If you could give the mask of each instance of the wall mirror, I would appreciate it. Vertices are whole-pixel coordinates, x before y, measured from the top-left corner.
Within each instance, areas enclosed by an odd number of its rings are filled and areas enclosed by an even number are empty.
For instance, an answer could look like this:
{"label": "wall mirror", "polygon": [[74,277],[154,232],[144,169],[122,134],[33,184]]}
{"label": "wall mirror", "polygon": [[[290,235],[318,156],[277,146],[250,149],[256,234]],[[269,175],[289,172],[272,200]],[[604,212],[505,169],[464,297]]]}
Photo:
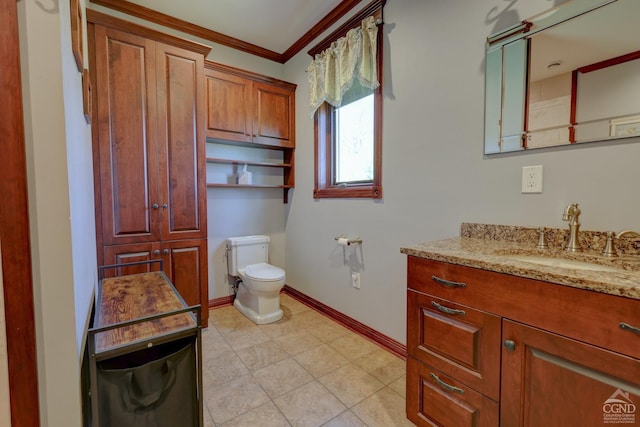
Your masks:
{"label": "wall mirror", "polygon": [[544,13],[535,16],[488,38],[486,58],[485,111],[485,154],[489,154],[640,136],[640,27],[638,23],[640,0],[571,0]]}

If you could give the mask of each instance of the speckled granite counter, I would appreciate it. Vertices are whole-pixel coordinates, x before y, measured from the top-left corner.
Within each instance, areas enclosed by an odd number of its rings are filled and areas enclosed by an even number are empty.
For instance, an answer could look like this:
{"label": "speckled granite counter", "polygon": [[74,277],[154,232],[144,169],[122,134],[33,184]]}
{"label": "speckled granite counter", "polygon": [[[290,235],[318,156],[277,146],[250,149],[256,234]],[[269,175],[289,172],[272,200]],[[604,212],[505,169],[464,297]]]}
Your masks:
{"label": "speckled granite counter", "polygon": [[[619,244],[621,256],[616,258],[603,257],[598,255],[604,246],[603,233],[586,231],[581,234],[581,242],[586,251],[580,253],[570,254],[561,250],[566,233],[563,229],[550,229],[545,231],[550,248],[546,249],[536,249],[537,229],[529,227],[500,226],[464,223],[461,228],[461,237],[419,244],[401,248],[401,252],[408,255],[523,277],[616,295],[640,300],[640,256],[636,242],[624,240]],[[620,269],[612,272],[595,271],[540,265],[513,259],[509,255],[530,255],[553,258],[557,257],[596,264]]]}

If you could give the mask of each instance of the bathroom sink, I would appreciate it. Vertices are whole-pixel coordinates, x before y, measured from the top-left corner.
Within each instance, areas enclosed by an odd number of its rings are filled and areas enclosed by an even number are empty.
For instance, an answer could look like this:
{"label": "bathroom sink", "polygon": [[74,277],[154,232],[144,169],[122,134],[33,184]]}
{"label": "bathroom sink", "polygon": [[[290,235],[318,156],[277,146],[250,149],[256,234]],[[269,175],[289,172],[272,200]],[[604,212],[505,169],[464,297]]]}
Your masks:
{"label": "bathroom sink", "polygon": [[546,266],[564,268],[579,270],[597,271],[604,272],[620,272],[619,268],[605,266],[592,263],[560,258],[555,258],[526,255],[509,255],[508,257],[513,260],[537,264]]}

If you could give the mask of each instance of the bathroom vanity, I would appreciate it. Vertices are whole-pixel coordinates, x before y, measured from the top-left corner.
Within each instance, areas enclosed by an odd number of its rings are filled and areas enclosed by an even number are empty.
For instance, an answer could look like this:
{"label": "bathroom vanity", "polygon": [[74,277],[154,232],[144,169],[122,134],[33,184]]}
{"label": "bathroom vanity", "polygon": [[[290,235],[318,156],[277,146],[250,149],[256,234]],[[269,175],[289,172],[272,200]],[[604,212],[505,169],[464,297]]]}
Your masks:
{"label": "bathroom vanity", "polygon": [[407,328],[407,417],[418,426],[583,426],[631,420],[640,421],[640,349],[640,276],[640,258],[627,256],[612,260],[589,254],[568,255],[568,268],[522,261],[524,254],[550,259],[567,256],[553,250],[535,249],[535,234],[532,229],[533,243],[519,243],[485,231],[474,235],[473,226],[463,225],[463,237],[402,248],[402,252],[408,255]]}

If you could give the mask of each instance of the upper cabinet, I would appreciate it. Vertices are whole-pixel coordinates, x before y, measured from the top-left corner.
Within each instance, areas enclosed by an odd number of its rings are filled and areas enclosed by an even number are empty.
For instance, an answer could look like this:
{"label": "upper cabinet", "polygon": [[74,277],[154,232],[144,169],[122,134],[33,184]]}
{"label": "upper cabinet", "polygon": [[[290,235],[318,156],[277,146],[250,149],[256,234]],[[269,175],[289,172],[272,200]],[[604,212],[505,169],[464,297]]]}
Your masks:
{"label": "upper cabinet", "polygon": [[296,85],[212,62],[205,62],[206,90],[206,136],[212,140],[258,144],[272,147],[295,148],[295,93]]}

